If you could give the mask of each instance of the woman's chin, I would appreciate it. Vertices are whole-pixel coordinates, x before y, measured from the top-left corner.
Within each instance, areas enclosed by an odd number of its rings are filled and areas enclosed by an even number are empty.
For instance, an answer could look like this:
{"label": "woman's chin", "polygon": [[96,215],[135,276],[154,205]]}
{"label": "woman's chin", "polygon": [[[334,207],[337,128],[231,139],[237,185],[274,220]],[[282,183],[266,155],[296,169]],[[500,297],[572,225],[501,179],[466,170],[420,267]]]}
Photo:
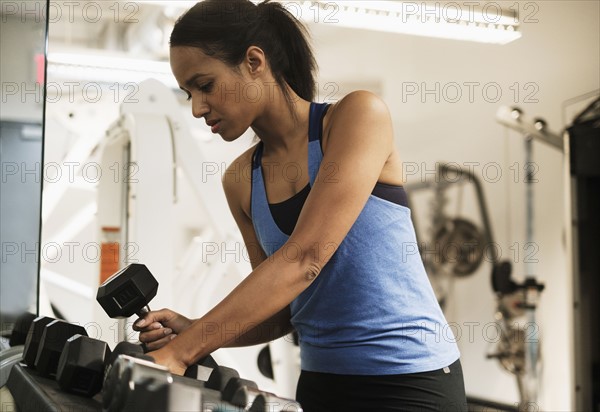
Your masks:
{"label": "woman's chin", "polygon": [[232,142],[238,139],[241,135],[242,134],[238,134],[234,133],[233,134],[221,131],[220,130],[217,134],[225,141],[228,142]]}

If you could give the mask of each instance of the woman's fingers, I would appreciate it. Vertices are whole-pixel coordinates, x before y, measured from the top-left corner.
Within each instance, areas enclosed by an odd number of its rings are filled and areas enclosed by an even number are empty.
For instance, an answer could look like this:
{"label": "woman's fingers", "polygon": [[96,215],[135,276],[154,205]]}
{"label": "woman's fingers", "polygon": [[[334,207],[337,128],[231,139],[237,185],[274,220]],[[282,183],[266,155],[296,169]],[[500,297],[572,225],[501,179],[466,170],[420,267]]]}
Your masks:
{"label": "woman's fingers", "polygon": [[144,343],[148,350],[155,350],[159,349],[168,343],[174,337],[185,329],[191,324],[191,320],[179,314],[168,309],[163,309],[156,311],[151,311],[147,313],[141,318],[136,321],[133,326],[133,330],[140,332],[139,337],[140,342]]}
{"label": "woman's fingers", "polygon": [[143,332],[148,332],[163,328],[163,326],[161,323],[157,322],[154,322],[152,323],[146,327],[140,329],[140,328],[137,329],[138,331]]}
{"label": "woman's fingers", "polygon": [[159,311],[155,312],[149,312],[143,317],[134,322],[133,327],[134,331],[142,331],[147,329],[151,327],[156,324],[162,325],[166,319],[165,320],[165,316],[161,316],[163,311]]}
{"label": "woman's fingers", "polygon": [[139,338],[140,342],[147,344],[163,339],[166,336],[172,334],[173,331],[169,328],[154,329],[156,330],[145,331],[140,333]]}
{"label": "woman's fingers", "polygon": [[187,327],[191,322],[189,319],[169,309],[163,309],[156,311],[150,311],[134,323],[133,328],[136,331],[142,331],[149,327],[156,322],[165,327],[169,327],[178,333]]}
{"label": "woman's fingers", "polygon": [[163,335],[162,339],[147,343],[145,345],[148,351],[152,351],[160,349],[178,335],[172,334],[170,334],[166,336]]}

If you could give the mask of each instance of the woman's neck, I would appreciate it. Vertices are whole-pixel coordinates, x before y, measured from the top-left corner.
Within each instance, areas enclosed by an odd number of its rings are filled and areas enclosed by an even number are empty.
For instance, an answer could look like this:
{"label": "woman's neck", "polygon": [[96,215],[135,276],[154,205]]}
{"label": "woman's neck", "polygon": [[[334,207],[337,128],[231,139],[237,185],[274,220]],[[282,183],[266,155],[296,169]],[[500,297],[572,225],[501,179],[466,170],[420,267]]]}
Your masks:
{"label": "woman's neck", "polygon": [[290,112],[288,105],[283,94],[277,88],[278,94],[264,106],[263,112],[252,125],[253,130],[263,143],[264,147],[263,153],[268,157],[275,156],[273,157],[285,156],[298,150],[307,138],[309,125],[309,120],[310,102],[300,98],[291,90],[291,96],[294,100],[292,107],[293,112]]}

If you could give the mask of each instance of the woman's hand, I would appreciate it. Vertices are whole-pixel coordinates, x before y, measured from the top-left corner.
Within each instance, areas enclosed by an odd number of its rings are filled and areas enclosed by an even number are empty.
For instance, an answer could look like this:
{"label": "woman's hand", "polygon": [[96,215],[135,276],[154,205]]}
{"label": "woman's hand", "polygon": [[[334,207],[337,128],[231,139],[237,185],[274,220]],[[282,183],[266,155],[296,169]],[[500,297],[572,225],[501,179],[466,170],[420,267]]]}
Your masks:
{"label": "woman's hand", "polygon": [[146,353],[146,355],[150,356],[154,359],[155,363],[162,365],[167,367],[172,374],[183,376],[188,366],[171,354],[171,352],[165,349],[160,349],[155,351]]}
{"label": "woman's hand", "polygon": [[163,310],[149,312],[143,317],[137,320],[133,325],[133,329],[140,332],[139,338],[140,342],[144,343],[149,350],[156,350],[161,348],[169,342],[176,336],[192,324],[191,320],[175,312],[168,309],[161,309]]}

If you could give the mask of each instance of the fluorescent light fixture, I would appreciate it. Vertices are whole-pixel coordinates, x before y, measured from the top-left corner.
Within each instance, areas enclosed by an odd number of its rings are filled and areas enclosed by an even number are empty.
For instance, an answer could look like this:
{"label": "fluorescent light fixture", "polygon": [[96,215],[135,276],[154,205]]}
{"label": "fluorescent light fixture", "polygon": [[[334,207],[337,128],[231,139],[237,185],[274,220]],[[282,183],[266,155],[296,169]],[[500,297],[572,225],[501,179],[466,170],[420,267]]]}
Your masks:
{"label": "fluorescent light fixture", "polygon": [[[378,1],[374,0],[352,1],[343,0],[335,1],[322,0],[316,1],[278,1],[297,18],[307,23],[330,25],[351,28],[430,37],[498,44],[506,44],[520,38],[518,14],[513,10],[502,9],[498,2],[442,2],[420,1]],[[180,13],[198,3],[193,1],[142,0],[139,2],[165,6]],[[257,0],[253,0],[253,3],[261,3]]]}
{"label": "fluorescent light fixture", "polygon": [[144,59],[136,59],[128,57],[117,57],[113,55],[107,55],[105,50],[97,50],[92,52],[64,53],[48,53],[48,78],[67,78],[72,80],[89,81],[112,83],[116,82],[123,83],[133,82],[138,83],[149,78],[155,78],[170,87],[178,89],[179,87],[171,71],[169,63]]}
{"label": "fluorescent light fixture", "polygon": [[[324,0],[312,1],[287,1],[278,1],[298,19],[311,24],[325,24],[343,27],[420,36],[498,44],[506,44],[520,38],[518,13],[512,9],[502,9],[498,2],[452,2],[410,1],[382,1],[374,0],[352,1],[343,0],[333,1]],[[172,15],[178,15],[194,5],[197,1],[147,0],[140,0],[139,3],[153,4],[167,7]]]}
{"label": "fluorescent light fixture", "polygon": [[286,2],[286,8],[294,15],[309,23],[329,24],[334,26],[431,37],[499,44],[506,44],[521,37],[518,27],[518,17],[512,10],[508,12],[500,8],[496,2],[490,7],[480,9],[469,5],[474,3],[461,3],[453,2],[445,4],[438,3],[387,1],[306,1],[302,2]]}

